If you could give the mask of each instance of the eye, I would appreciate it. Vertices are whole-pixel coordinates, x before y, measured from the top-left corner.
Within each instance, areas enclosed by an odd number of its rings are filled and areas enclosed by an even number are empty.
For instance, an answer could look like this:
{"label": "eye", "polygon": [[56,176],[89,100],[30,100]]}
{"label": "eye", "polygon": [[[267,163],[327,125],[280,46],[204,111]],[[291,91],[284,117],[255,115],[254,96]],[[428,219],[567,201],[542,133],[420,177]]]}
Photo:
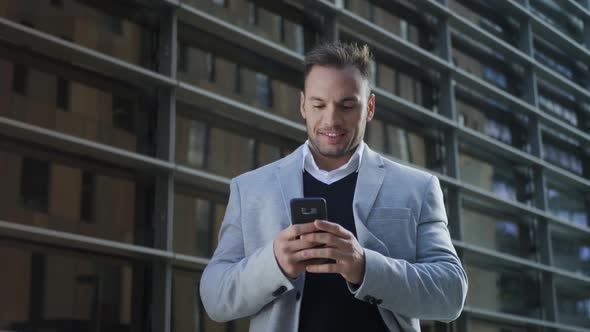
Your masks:
{"label": "eye", "polygon": [[318,105],[313,105],[311,106],[315,109],[320,109],[324,107],[324,105],[320,105],[322,104]]}

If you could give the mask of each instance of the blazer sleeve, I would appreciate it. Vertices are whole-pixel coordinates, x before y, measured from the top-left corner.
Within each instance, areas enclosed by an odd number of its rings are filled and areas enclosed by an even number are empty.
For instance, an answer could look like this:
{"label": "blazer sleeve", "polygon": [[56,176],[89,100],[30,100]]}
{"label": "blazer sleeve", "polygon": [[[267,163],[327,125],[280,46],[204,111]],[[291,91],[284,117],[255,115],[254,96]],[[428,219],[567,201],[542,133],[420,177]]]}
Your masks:
{"label": "blazer sleeve", "polygon": [[292,281],[283,273],[274,255],[273,245],[272,241],[245,257],[242,229],[242,218],[239,187],[235,178],[230,183],[230,196],[223,222],[220,229],[218,245],[211,260],[203,272],[200,284],[200,294],[205,310],[212,319],[219,322],[223,322],[253,315],[260,311],[263,307],[281,295],[294,288]]}
{"label": "blazer sleeve", "polygon": [[411,263],[405,260],[387,257],[377,252],[365,248],[365,272],[364,279],[358,288],[349,283],[349,288],[357,299],[371,302],[385,309],[408,317],[449,322],[457,318],[460,314],[463,308],[468,287],[467,276],[453,246],[447,227],[447,221],[442,192],[437,177],[432,176],[424,194],[418,220],[416,242],[416,263]]}

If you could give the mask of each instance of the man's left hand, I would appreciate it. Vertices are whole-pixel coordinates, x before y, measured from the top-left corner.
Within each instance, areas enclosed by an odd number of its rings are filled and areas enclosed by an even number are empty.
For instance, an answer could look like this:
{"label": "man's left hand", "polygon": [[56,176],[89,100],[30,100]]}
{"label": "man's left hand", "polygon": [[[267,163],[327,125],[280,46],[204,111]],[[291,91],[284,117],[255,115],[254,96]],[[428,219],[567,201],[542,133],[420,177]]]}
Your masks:
{"label": "man's left hand", "polygon": [[338,224],[323,220],[314,220],[316,228],[326,232],[308,233],[300,237],[306,241],[319,244],[325,244],[325,246],[320,248],[313,248],[302,250],[298,252],[299,258],[303,260],[312,259],[317,262],[316,258],[329,258],[334,259],[337,263],[327,264],[311,264],[306,266],[306,271],[316,273],[339,273],[349,282],[356,285],[360,285],[364,279],[365,262],[364,251],[353,234]]}

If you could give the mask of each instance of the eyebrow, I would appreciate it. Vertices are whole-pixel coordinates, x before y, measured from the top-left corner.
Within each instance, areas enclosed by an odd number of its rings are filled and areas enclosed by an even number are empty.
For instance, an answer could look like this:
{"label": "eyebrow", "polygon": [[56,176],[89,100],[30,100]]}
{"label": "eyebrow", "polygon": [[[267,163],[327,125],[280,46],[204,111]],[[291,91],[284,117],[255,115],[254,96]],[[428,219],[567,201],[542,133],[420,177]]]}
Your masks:
{"label": "eyebrow", "polygon": [[[356,97],[346,97],[337,102],[339,103],[350,102],[357,102],[360,100]],[[322,98],[313,96],[309,98],[309,99],[313,101],[317,101],[324,102],[324,101]]]}

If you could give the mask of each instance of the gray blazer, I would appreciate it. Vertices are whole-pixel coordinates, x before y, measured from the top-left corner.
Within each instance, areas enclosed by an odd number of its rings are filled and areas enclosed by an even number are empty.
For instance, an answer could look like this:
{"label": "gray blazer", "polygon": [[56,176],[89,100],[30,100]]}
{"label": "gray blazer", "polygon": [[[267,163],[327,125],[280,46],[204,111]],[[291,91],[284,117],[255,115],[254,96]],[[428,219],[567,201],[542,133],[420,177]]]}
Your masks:
{"label": "gray blazer", "polygon": [[[467,291],[467,277],[453,247],[448,230],[442,192],[437,178],[427,173],[385,159],[365,146],[354,195],[353,208],[357,238],[365,253],[365,279],[358,289],[349,288],[355,298],[375,304],[390,331],[420,331],[419,319],[450,321],[458,317],[463,307]],[[272,331],[297,332],[301,301],[304,287],[305,272],[293,282],[282,273],[273,253],[273,240],[276,234],[290,225],[290,199],[303,197],[302,172],[302,145],[296,151],[282,159],[234,178],[231,182],[229,202],[219,235],[219,243],[210,262],[203,273],[200,285],[200,295],[206,311],[213,320],[222,322],[250,316],[250,331],[268,332]],[[301,298],[295,295],[301,291]]]}

